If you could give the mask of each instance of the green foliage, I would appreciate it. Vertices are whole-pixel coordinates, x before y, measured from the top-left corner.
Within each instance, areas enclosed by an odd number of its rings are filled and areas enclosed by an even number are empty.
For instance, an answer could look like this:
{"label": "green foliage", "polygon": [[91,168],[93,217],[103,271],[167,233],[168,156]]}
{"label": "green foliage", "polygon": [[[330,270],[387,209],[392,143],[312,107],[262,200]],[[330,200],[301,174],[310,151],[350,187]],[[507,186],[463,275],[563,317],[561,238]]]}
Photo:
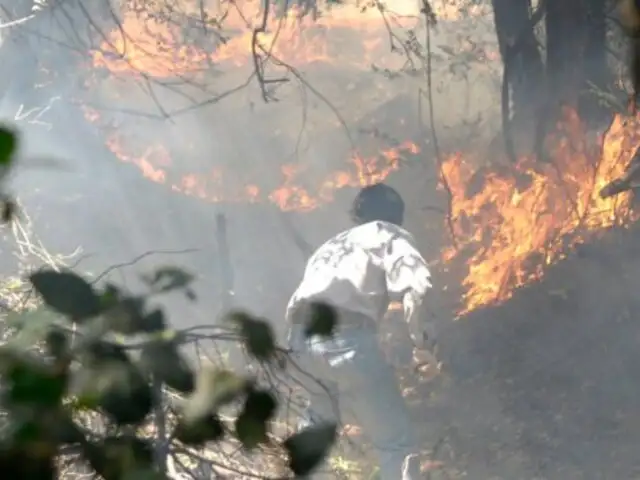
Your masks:
{"label": "green foliage", "polygon": [[295,434],[285,440],[284,445],[289,454],[289,464],[290,468],[296,476],[306,476],[327,456],[330,447],[333,443],[337,434],[336,424],[323,424],[321,425],[313,426]]}
{"label": "green foliage", "polygon": [[14,158],[15,152],[18,146],[18,139],[16,133],[6,127],[0,127],[0,166],[7,168],[10,166]]}
{"label": "green foliage", "polygon": [[17,206],[14,200],[5,193],[4,183],[13,167],[16,152],[19,145],[19,139],[16,133],[11,129],[5,126],[0,126],[0,215],[1,219],[4,223],[11,221],[17,211]]}
{"label": "green foliage", "polygon": [[268,361],[272,359],[276,351],[276,345],[274,333],[267,321],[253,318],[247,314],[239,312],[230,315],[230,319],[238,325],[243,341],[249,353],[259,360]]}
{"label": "green foliage", "polygon": [[77,322],[99,315],[101,308],[101,299],[89,283],[72,272],[39,271],[31,275],[29,280],[46,304],[54,310]]}
{"label": "green foliage", "polygon": [[[201,447],[234,435],[248,451],[262,444],[278,443],[270,434],[270,426],[279,405],[275,392],[260,387],[255,379],[219,368],[205,367],[195,372],[180,350],[183,335],[170,329],[163,311],[148,309],[148,295],[178,290],[195,299],[189,287],[194,277],[174,267],[164,267],[142,277],[151,292],[146,296],[133,296],[110,284],[99,288],[71,271],[42,270],[28,277],[45,304],[40,310],[11,315],[10,326],[17,331],[0,349],[0,409],[6,414],[3,420],[6,424],[0,436],[0,470],[13,479],[56,479],[56,459],[63,447],[74,446],[93,470],[106,480],[166,478],[164,467],[158,465],[152,441],[136,434],[156,410],[157,386],[162,385],[179,393],[183,397],[170,438],[186,446]],[[323,461],[336,436],[336,425],[322,425],[297,433],[280,444],[289,456],[292,475],[305,475]],[[247,351],[259,362],[274,362],[278,350],[274,334],[268,322],[242,313],[235,313],[230,316]],[[325,306],[318,306],[305,334],[330,335],[335,325],[335,314]],[[88,433],[77,423],[80,412],[91,412],[104,420],[107,434]],[[237,407],[238,412],[232,427],[225,424],[220,410],[228,406]],[[0,129],[0,150],[6,141]]]}

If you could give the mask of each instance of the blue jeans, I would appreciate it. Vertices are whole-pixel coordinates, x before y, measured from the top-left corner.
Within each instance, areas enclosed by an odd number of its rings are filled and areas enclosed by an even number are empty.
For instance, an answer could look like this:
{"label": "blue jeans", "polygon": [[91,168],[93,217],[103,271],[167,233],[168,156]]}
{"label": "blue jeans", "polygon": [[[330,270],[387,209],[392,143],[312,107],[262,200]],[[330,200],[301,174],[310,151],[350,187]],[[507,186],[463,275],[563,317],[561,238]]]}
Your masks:
{"label": "blue jeans", "polygon": [[[315,348],[311,348],[309,352],[312,373],[316,375],[325,388],[315,384],[309,387],[309,405],[307,415],[310,421],[339,421],[338,413],[345,405],[353,412],[357,425],[361,427],[369,438],[378,458],[381,480],[400,480],[403,462],[407,456],[418,453],[419,444],[408,409],[401,394],[393,368],[388,364],[378,342],[376,331],[372,328],[367,329],[346,327],[336,337],[339,342],[338,351],[331,351],[331,343],[326,344],[327,348],[322,354]],[[415,474],[403,478],[408,480],[418,478]],[[353,355],[348,354],[352,349]]]}

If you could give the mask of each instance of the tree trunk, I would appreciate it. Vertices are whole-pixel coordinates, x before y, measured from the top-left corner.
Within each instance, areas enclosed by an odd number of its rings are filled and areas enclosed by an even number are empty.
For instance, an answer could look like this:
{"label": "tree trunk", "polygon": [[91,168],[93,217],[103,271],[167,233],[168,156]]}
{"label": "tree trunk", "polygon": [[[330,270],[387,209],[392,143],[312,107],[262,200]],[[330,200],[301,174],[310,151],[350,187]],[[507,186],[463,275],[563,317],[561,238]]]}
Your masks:
{"label": "tree trunk", "polygon": [[494,19],[500,52],[504,63],[509,63],[507,80],[511,89],[511,98],[514,117],[519,117],[524,113],[530,113],[530,107],[536,105],[536,99],[540,89],[543,67],[541,56],[538,47],[530,17],[530,0],[492,0]]}
{"label": "tree trunk", "polygon": [[[546,24],[547,68],[547,83],[549,90],[549,105],[556,107],[563,105],[578,108],[579,94],[584,86],[586,77],[585,60],[587,42],[589,38],[588,25],[587,2],[592,0],[551,0],[547,2]],[[554,111],[549,113],[557,114],[557,109],[553,107]]]}
{"label": "tree trunk", "polygon": [[588,92],[594,88],[605,90],[610,83],[612,78],[607,60],[606,39],[607,27],[605,15],[606,7],[606,0],[585,0],[588,32],[584,53],[585,65],[585,86],[586,94],[580,103],[580,112],[583,117],[598,119],[603,112],[598,96]]}

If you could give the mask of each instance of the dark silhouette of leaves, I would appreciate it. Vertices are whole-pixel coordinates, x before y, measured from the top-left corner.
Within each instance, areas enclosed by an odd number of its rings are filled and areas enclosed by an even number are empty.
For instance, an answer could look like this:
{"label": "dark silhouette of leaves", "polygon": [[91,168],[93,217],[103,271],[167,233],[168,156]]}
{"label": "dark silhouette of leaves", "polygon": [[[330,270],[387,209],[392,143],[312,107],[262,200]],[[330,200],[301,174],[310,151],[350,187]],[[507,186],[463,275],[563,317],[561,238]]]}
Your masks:
{"label": "dark silhouette of leaves", "polygon": [[152,333],[164,330],[167,325],[166,319],[163,312],[157,309],[148,314],[146,311],[146,303],[145,299],[141,297],[127,296],[120,295],[116,300],[111,296],[109,301],[110,305],[103,314],[108,328],[112,331],[124,335],[134,335],[140,333]]}
{"label": "dark silhouette of leaves", "polygon": [[243,413],[264,422],[269,421],[275,413],[277,408],[277,401],[273,394],[265,390],[251,389],[248,393],[244,404]]}
{"label": "dark silhouette of leaves", "polygon": [[11,164],[18,145],[18,138],[15,132],[9,129],[5,125],[0,128],[0,168],[8,169]]}
{"label": "dark silhouette of leaves", "polygon": [[250,450],[267,441],[268,439],[267,434],[268,432],[267,427],[265,422],[247,415],[243,412],[235,421],[235,429],[236,435],[242,444],[244,448]]}
{"label": "dark silhouette of leaves", "polygon": [[101,300],[89,283],[74,273],[69,271],[58,272],[51,270],[44,270],[32,274],[29,278],[36,291],[41,295],[45,303],[51,308],[75,321],[80,321],[98,315],[101,310]]}
{"label": "dark silhouette of leaves", "polygon": [[5,347],[0,356],[2,364],[3,379],[6,387],[3,393],[3,399],[10,405],[35,405],[45,407],[55,406],[59,404],[67,388],[67,371],[57,371],[43,361],[25,353],[12,351]]}
{"label": "dark silhouette of leaves", "polygon": [[[244,403],[234,425],[236,435],[247,450],[269,440],[270,424],[279,404],[271,392],[257,387],[256,381],[226,370],[205,367],[196,375],[180,351],[180,333],[170,330],[163,309],[148,310],[149,296],[181,289],[189,301],[197,298],[191,286],[194,276],[177,267],[164,266],[141,278],[151,290],[144,295],[132,295],[110,283],[100,288],[71,271],[42,270],[30,275],[29,280],[45,304],[34,311],[10,312],[4,322],[11,337],[0,348],[0,400],[2,424],[0,439],[0,471],[9,479],[53,480],[59,477],[60,457],[70,453],[72,458],[79,449],[94,471],[92,475],[107,480],[168,480],[163,460],[174,439],[192,447],[220,441],[228,432],[217,411],[228,404]],[[325,456],[335,435],[335,426],[306,430],[288,439],[284,444],[291,457],[291,468],[297,474],[311,471]],[[231,314],[247,351],[260,362],[285,360],[277,351],[274,332],[268,322],[242,313]],[[164,399],[157,385],[167,386],[186,395],[174,431],[154,448],[155,439],[142,440],[148,433],[146,419],[154,419],[158,433],[165,428]],[[19,139],[10,129],[0,126],[0,187],[11,169]],[[305,333],[331,336],[335,323],[335,312],[320,304]],[[17,208],[13,198],[0,188],[0,220],[6,222],[12,219]],[[89,432],[77,413],[87,409],[103,428]],[[6,304],[5,313],[13,308]]]}
{"label": "dark silhouette of leaves", "polygon": [[275,413],[277,408],[277,401],[271,393],[265,390],[250,389],[245,400],[242,412],[236,420],[235,425],[236,435],[246,449],[250,449],[254,448],[261,443],[267,441],[268,428],[267,424],[271,419]]}
{"label": "dark silhouette of leaves", "polygon": [[34,450],[23,448],[14,444],[11,448],[6,448],[0,449],[0,470],[7,478],[16,479],[54,480],[56,477],[55,456],[51,455],[42,455],[44,451],[38,452],[40,455],[34,455]]}
{"label": "dark silhouette of leaves", "polygon": [[178,423],[178,431],[186,443],[198,443],[216,440],[220,434],[219,429],[223,428],[215,414],[218,408],[233,401],[241,396],[246,391],[247,381],[241,377],[227,370],[223,370],[206,368],[200,372],[197,377],[195,391],[187,399]]}
{"label": "dark silhouette of leaves", "polygon": [[316,335],[326,337],[330,337],[333,335],[337,322],[337,315],[335,309],[331,306],[325,303],[319,302],[313,302],[311,305],[311,317],[309,322],[304,331],[306,337],[308,338]]}
{"label": "dark silhouette of leaves", "polygon": [[140,423],[150,412],[153,402],[151,389],[148,381],[130,361],[113,360],[102,360],[84,368],[78,373],[79,393],[78,391],[79,403],[87,407],[101,410],[105,413],[118,425],[128,425]]}
{"label": "dark silhouette of leaves", "polygon": [[194,392],[188,397],[183,409],[183,415],[187,423],[195,422],[208,417],[220,407],[231,402],[244,393],[247,387],[247,381],[243,378],[230,371],[226,370],[211,368],[205,368],[198,373],[196,380],[196,386]]}
{"label": "dark silhouette of leaves", "polygon": [[220,440],[223,436],[225,432],[224,426],[217,415],[212,414],[197,422],[186,422],[183,420],[178,423],[174,432],[175,437],[180,441],[188,445],[195,446],[202,446],[208,442],[214,442]]}
{"label": "dark silhouette of leaves", "polygon": [[176,267],[167,266],[156,269],[154,273],[142,276],[143,281],[156,293],[162,293],[187,287],[194,279],[193,275],[186,272],[182,269]]}
{"label": "dark silhouette of leaves", "polygon": [[18,212],[18,206],[16,202],[11,198],[5,197],[0,196],[0,220],[4,223],[8,223],[12,221],[16,216]]}
{"label": "dark silhouette of leaves", "polygon": [[325,458],[334,442],[337,434],[337,429],[335,424],[331,423],[327,423],[309,427],[291,436],[284,442],[284,446],[289,455],[289,467],[296,476],[305,476],[312,472]]}
{"label": "dark silhouette of leaves", "polygon": [[82,449],[83,455],[99,475],[106,480],[121,480],[128,471],[142,469],[152,468],[153,464],[153,450],[149,442],[129,435],[121,436],[110,436],[101,441],[95,442],[85,442]]}
{"label": "dark silhouette of leaves", "polygon": [[56,359],[61,359],[67,355],[69,344],[69,337],[67,333],[58,329],[51,329],[46,333],[45,338],[46,345],[48,353]]}
{"label": "dark silhouette of leaves", "polygon": [[235,322],[239,327],[243,341],[249,353],[257,359],[263,361],[267,361],[271,359],[275,353],[276,349],[275,338],[272,328],[266,321],[254,318],[244,313],[236,312],[231,315],[230,319]]}
{"label": "dark silhouette of leaves", "polygon": [[155,377],[155,379],[164,383],[168,386],[182,393],[189,393],[193,391],[195,382],[195,377],[193,372],[186,359],[178,351],[176,342],[172,341],[150,341],[143,347],[140,360],[140,363],[143,369]]}
{"label": "dark silhouette of leaves", "polygon": [[168,477],[162,473],[150,467],[144,468],[136,468],[126,471],[122,476],[121,480],[168,480]]}

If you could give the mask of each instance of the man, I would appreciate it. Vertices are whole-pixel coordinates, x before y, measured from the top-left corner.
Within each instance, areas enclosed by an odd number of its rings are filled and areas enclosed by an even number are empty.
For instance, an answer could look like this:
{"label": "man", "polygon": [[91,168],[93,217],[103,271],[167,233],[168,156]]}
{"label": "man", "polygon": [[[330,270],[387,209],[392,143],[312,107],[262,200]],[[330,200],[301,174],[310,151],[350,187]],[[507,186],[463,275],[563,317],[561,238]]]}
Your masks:
{"label": "man", "polygon": [[[404,219],[404,202],[396,190],[384,184],[375,184],[361,190],[356,197],[351,213],[355,226],[335,236],[319,247],[309,260],[302,280],[288,304],[286,318],[291,326],[289,340],[291,349],[308,353],[319,375],[329,377],[328,388],[310,391],[309,421],[337,420],[329,395],[338,393],[341,400],[349,400],[359,423],[371,439],[378,456],[381,480],[414,480],[419,477],[419,467],[416,455],[419,449],[411,418],[399,389],[393,368],[386,361],[378,343],[377,329],[394,297],[402,300],[405,318],[416,353],[428,351],[435,346],[432,326],[427,324],[423,298],[431,287],[429,266],[416,248],[414,238],[401,227]],[[335,308],[338,316],[338,330],[331,339],[312,338],[306,343],[303,332],[314,302],[326,303]]]}

